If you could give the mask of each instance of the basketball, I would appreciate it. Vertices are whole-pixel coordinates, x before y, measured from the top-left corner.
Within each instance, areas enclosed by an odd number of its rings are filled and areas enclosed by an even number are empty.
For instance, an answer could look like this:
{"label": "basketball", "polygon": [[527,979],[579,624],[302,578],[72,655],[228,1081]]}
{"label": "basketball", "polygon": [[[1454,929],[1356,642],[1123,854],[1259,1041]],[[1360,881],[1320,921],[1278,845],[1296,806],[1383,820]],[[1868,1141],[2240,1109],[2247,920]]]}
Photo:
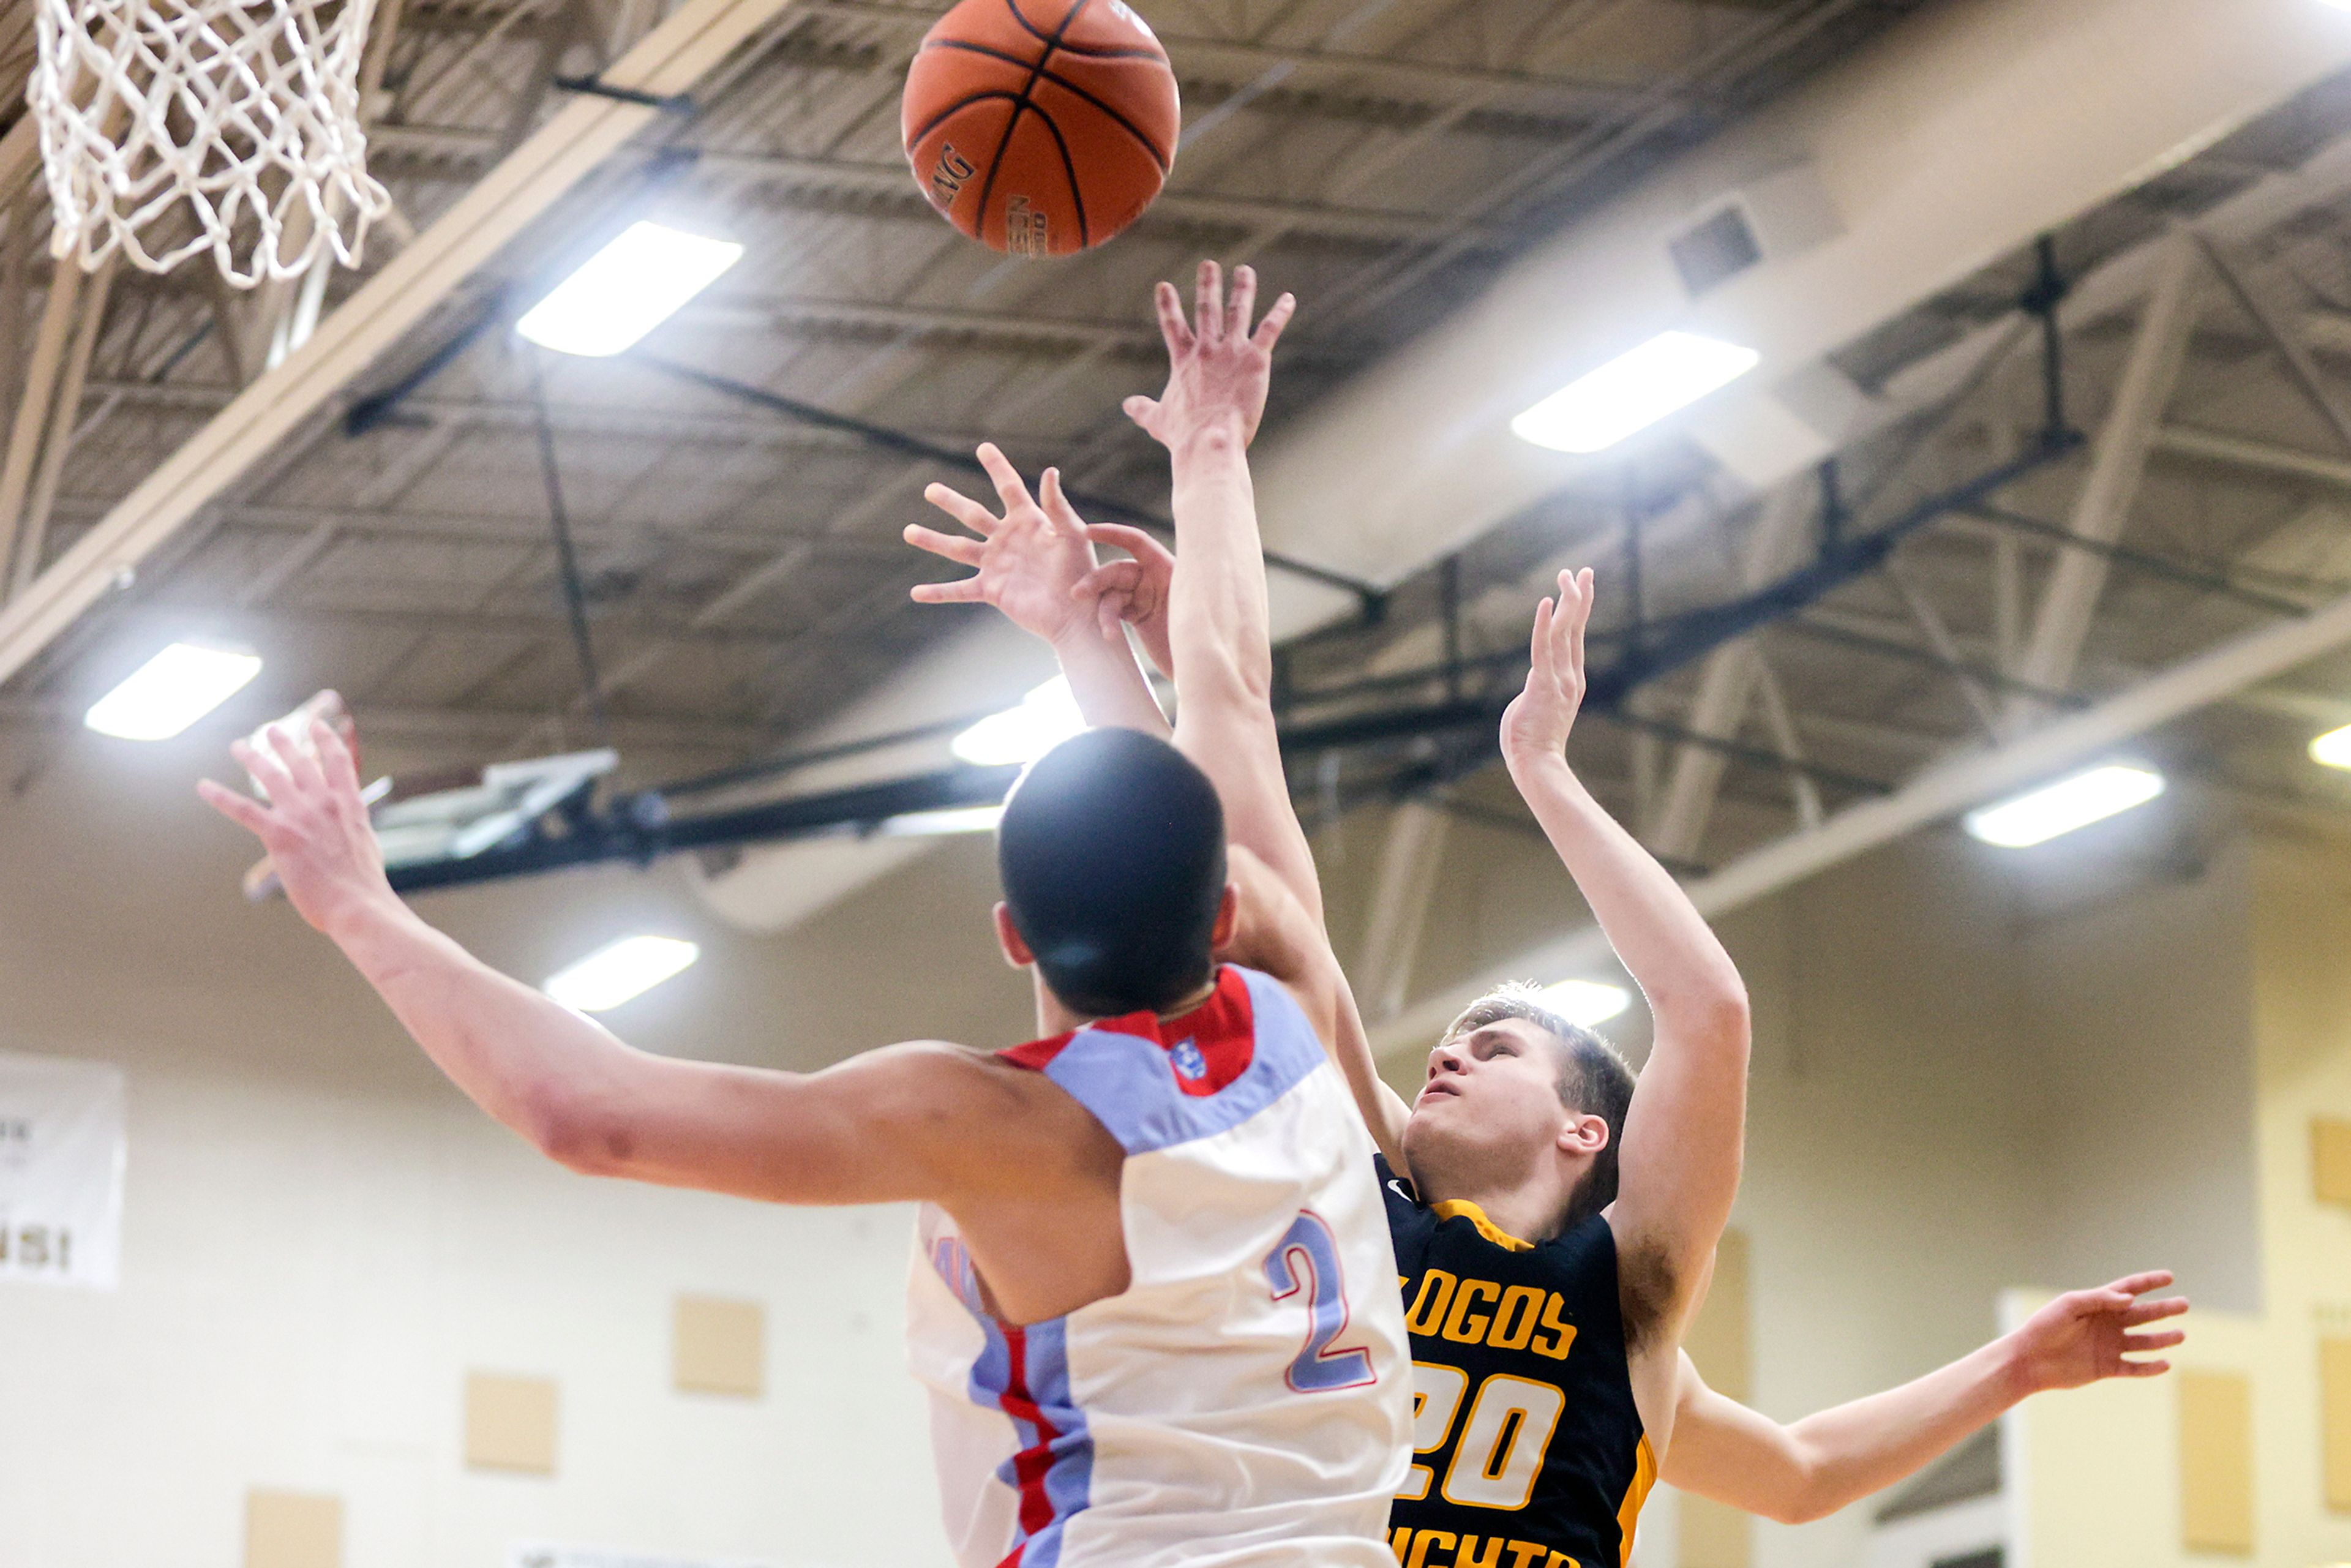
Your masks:
{"label": "basketball", "polygon": [[917,183],[931,204],[959,230],[997,250],[1027,256],[1069,255],[1100,244],[1125,229],[1158,194],[1172,164],[1180,127],[1178,90],[1166,54],[1146,24],[1123,0],[962,0],[929,30],[912,63],[903,99],[903,143]]}

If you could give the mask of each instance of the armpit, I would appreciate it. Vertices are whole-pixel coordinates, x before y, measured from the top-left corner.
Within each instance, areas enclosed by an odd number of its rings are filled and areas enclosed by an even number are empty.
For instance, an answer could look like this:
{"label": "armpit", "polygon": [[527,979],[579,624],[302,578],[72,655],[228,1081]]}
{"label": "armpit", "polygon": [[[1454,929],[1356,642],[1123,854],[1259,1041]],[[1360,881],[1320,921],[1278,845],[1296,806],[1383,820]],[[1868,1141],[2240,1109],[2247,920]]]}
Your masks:
{"label": "armpit", "polygon": [[1680,1298],[1678,1270],[1667,1248],[1656,1243],[1637,1243],[1620,1250],[1618,1260],[1618,1287],[1621,1320],[1628,1354],[1636,1354],[1651,1346],[1668,1322]]}

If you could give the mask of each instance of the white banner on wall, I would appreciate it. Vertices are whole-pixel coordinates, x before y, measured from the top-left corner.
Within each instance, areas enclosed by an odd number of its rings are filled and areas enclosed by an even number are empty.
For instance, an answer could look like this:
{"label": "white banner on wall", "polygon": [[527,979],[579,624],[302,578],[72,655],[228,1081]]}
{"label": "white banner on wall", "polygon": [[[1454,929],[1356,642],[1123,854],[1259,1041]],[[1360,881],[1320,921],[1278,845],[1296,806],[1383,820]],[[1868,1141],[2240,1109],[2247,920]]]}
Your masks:
{"label": "white banner on wall", "polygon": [[611,1548],[524,1542],[510,1547],[507,1568],[767,1568],[766,1564],[738,1560],[719,1560],[684,1557]]}
{"label": "white banner on wall", "polygon": [[0,1052],[0,1280],[112,1290],[118,1284],[125,1147],[124,1082],[120,1070],[101,1063]]}

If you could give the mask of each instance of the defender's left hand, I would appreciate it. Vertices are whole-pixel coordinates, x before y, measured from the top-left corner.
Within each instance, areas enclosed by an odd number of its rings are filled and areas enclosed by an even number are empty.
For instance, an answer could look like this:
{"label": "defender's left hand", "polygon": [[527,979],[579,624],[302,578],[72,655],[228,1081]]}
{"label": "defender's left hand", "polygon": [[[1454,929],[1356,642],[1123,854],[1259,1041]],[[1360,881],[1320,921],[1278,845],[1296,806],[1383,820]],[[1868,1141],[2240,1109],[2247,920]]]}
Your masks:
{"label": "defender's left hand", "polygon": [[1506,711],[1501,727],[1501,746],[1507,762],[1515,763],[1562,755],[1586,689],[1584,636],[1594,596],[1593,571],[1588,567],[1575,573],[1561,572],[1557,601],[1546,597],[1538,607],[1531,643],[1531,668],[1524,689]]}
{"label": "defender's left hand", "polygon": [[2069,1292],[2046,1304],[2011,1336],[2020,1379],[2029,1392],[2074,1388],[2110,1377],[2158,1375],[2170,1368],[2168,1360],[2127,1358],[2179,1345],[2186,1338],[2182,1331],[2135,1332],[2152,1322],[2180,1316],[2189,1309],[2184,1297],[2140,1301],[2141,1295],[2172,1285],[2175,1276],[2160,1270],[2124,1278],[2100,1288]]}

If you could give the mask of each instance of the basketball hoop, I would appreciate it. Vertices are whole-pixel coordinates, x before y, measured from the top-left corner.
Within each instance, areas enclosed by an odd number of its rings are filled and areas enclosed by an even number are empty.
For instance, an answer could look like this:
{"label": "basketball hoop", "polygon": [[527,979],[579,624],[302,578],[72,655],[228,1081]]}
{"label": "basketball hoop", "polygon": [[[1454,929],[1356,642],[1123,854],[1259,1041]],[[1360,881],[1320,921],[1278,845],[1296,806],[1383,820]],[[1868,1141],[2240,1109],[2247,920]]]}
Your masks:
{"label": "basketball hoop", "polygon": [[374,0],[37,0],[38,56],[28,87],[55,215],[51,255],[91,269],[118,249],[140,268],[162,273],[199,251],[210,250],[227,282],[239,287],[300,276],[329,248],[344,267],[356,267],[368,225],[391,210],[390,193],[365,172],[358,78]]}

